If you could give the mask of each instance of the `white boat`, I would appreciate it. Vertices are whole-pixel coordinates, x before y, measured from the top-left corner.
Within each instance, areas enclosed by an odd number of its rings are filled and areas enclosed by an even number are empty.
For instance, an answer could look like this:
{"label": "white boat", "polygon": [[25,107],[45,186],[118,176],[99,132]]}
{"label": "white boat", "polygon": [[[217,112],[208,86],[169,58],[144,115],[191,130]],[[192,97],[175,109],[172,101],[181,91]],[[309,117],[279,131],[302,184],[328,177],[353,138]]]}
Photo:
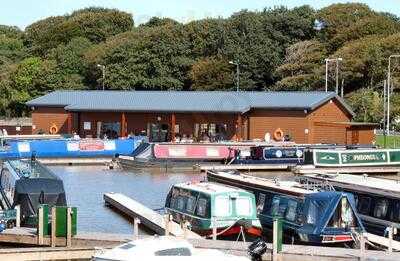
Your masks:
{"label": "white boat", "polygon": [[187,260],[197,260],[202,261],[207,260],[204,258],[211,258],[208,260],[229,261],[250,261],[249,257],[229,255],[217,250],[207,249],[196,249],[187,241],[183,239],[172,237],[151,237],[149,238],[137,240],[128,242],[110,250],[93,256],[92,260],[97,261],[133,261],[144,260],[148,261],[153,260],[174,260],[178,259]]}

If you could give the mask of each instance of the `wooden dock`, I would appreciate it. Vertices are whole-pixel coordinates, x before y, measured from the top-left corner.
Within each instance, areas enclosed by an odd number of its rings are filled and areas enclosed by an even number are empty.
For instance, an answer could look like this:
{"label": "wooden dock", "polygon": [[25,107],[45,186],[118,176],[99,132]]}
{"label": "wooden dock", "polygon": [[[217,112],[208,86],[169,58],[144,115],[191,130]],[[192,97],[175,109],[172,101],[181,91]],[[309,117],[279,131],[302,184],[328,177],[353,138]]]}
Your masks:
{"label": "wooden dock", "polygon": [[[50,238],[45,238],[45,247],[0,249],[0,260],[49,260],[66,259],[70,260],[91,257],[95,251],[102,251],[99,248],[107,249],[121,244],[133,239],[133,235],[106,234],[98,233],[82,233],[72,238],[72,248],[65,248],[65,240],[60,238],[56,244],[60,247],[50,248]],[[373,260],[396,261],[400,260],[400,252],[392,252],[369,250],[363,252],[359,249],[297,245],[283,245],[283,249],[280,254],[280,260],[285,261],[317,261],[326,260],[330,261],[347,260]],[[237,255],[246,255],[248,244],[250,243],[218,240],[213,241],[200,238],[189,238],[188,240],[195,248],[204,249],[213,249],[220,250],[227,253]],[[0,235],[0,243],[13,244],[23,246],[37,246],[37,237],[34,229],[22,228],[3,231]],[[263,260],[272,260],[272,244],[267,243],[268,247],[267,253],[263,256]],[[140,236],[141,239],[150,236]]]}
{"label": "wooden dock", "polygon": [[276,171],[289,171],[295,165],[285,164],[233,164],[225,165],[219,164],[221,165],[213,164],[199,164],[193,167],[201,171],[215,170],[218,171],[230,170],[251,171],[269,171],[267,170]]}
{"label": "wooden dock", "polygon": [[55,248],[41,247],[36,247],[34,248],[14,248],[0,249],[0,260],[5,261],[16,261],[51,260],[80,260],[85,259],[89,260],[96,254],[103,251],[95,247],[81,248],[71,248],[59,247]]}
{"label": "wooden dock", "polygon": [[[106,204],[116,209],[125,215],[131,218],[139,218],[140,224],[160,235],[164,235],[166,230],[166,224],[164,216],[147,207],[131,198],[119,193],[106,193],[103,197]],[[201,238],[199,235],[189,230],[184,231],[179,224],[178,224],[170,220],[169,225],[169,233],[175,236],[186,236],[186,238]]]}

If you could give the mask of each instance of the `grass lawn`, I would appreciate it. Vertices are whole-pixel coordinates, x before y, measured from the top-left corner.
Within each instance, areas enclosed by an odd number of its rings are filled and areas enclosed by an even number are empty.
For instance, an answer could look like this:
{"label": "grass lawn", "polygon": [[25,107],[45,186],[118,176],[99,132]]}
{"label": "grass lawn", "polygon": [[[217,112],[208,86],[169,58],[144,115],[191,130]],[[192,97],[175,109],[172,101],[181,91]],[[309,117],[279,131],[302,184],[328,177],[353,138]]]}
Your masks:
{"label": "grass lawn", "polygon": [[[400,148],[400,136],[387,136],[387,147],[390,148]],[[376,135],[376,145],[378,145],[383,148],[384,146],[384,136],[382,135]]]}

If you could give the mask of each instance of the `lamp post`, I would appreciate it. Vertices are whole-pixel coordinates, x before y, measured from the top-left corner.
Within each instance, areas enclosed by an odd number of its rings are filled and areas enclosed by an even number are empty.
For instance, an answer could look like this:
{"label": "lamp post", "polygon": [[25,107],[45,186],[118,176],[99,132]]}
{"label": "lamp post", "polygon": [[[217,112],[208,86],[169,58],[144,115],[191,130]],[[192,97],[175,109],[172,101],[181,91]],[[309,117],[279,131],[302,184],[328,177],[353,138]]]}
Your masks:
{"label": "lamp post", "polygon": [[97,64],[97,67],[100,68],[101,68],[102,72],[102,88],[104,92],[105,88],[105,65]]}
{"label": "lamp post", "polygon": [[234,61],[229,61],[229,64],[235,65],[237,70],[236,71],[236,87],[238,93],[240,89],[239,80],[240,82],[240,64],[238,59],[235,63]]}
{"label": "lamp post", "polygon": [[335,62],[336,64],[336,70],[335,74],[336,82],[336,94],[338,94],[339,90],[339,62],[343,60],[342,58],[336,58],[328,59],[329,58],[325,59],[325,90],[327,93],[328,89],[328,70],[329,62]]}
{"label": "lamp post", "polygon": [[388,61],[388,67],[387,86],[387,118],[386,129],[388,135],[390,131],[390,98],[392,86],[391,85],[391,59],[394,58],[400,58],[400,54],[393,54],[395,55],[390,55]]}

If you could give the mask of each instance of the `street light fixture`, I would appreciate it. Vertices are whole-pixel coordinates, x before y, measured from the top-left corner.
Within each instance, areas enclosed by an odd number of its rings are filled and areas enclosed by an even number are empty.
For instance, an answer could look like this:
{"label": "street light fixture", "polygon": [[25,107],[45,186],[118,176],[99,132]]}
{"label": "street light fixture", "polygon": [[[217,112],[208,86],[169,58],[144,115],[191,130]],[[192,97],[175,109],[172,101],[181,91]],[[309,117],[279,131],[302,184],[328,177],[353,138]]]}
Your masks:
{"label": "street light fixture", "polygon": [[339,62],[343,61],[343,59],[341,58],[330,58],[332,59],[326,58],[328,59],[325,59],[326,66],[325,71],[325,90],[327,93],[328,89],[328,68],[329,62],[335,62],[336,64],[336,71],[335,75],[336,81],[336,94],[338,94],[339,90]]}
{"label": "street light fixture", "polygon": [[102,72],[102,88],[104,92],[105,89],[105,65],[99,64],[96,65],[98,66],[96,67],[101,68]]}
{"label": "street light fixture", "polygon": [[238,59],[235,63],[235,61],[229,61],[229,64],[235,65],[237,70],[236,71],[236,87],[238,93],[240,88],[239,82],[240,80],[240,64]]}
{"label": "street light fixture", "polygon": [[390,55],[388,61],[388,67],[387,86],[387,120],[386,129],[388,135],[390,131],[390,98],[392,86],[391,85],[391,59],[394,58],[400,58],[400,54],[393,54],[395,55]]}

